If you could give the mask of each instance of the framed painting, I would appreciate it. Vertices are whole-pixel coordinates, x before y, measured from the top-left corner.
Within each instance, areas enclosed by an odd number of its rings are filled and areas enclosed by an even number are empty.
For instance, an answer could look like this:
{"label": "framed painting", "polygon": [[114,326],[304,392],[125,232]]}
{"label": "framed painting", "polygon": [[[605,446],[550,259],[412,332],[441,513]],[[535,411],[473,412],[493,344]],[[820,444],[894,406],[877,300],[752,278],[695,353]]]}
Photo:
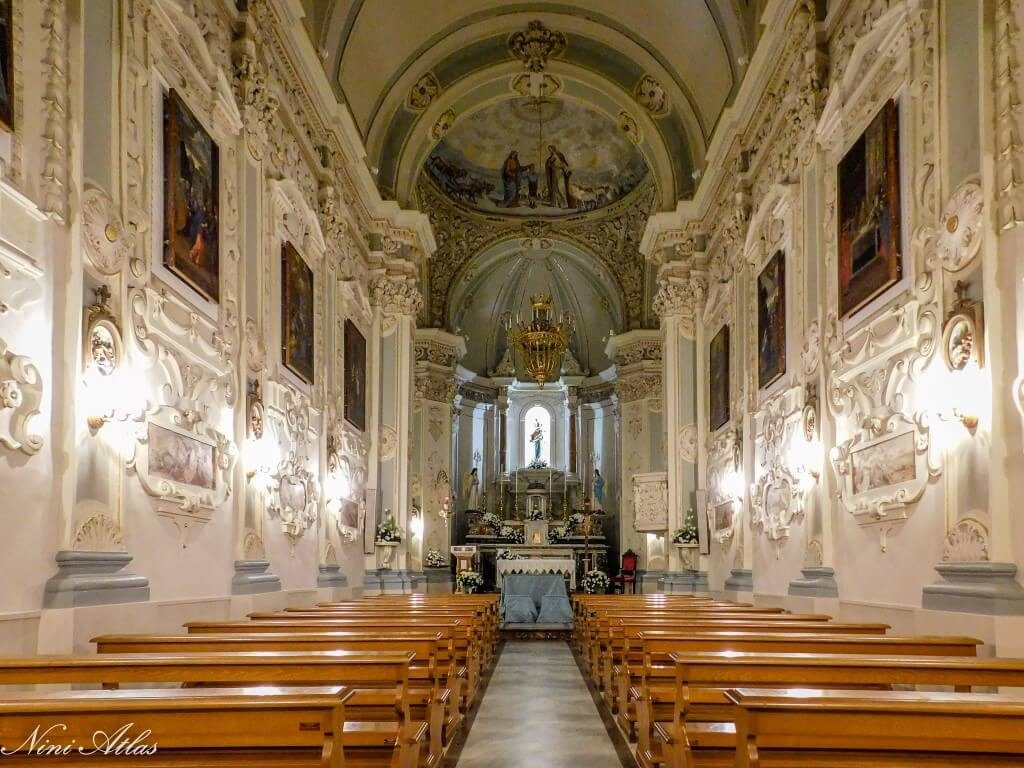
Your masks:
{"label": "framed painting", "polygon": [[878,489],[914,481],[917,476],[917,455],[915,445],[915,434],[912,430],[850,452],[850,463],[852,478],[852,493],[860,494]]}
{"label": "framed painting", "polygon": [[164,187],[163,266],[207,299],[215,303],[219,302],[219,151],[217,145],[173,89],[164,94],[163,104],[164,124]]}
{"label": "framed painting", "polygon": [[758,358],[758,388],[765,388],[785,373],[786,367],[786,305],[785,282],[785,254],[780,250],[775,253],[764,266],[757,280]]}
{"label": "framed painting", "polygon": [[13,0],[0,0],[0,129],[13,132],[14,128],[14,90],[13,21],[12,12]]}
{"label": "framed painting", "polygon": [[735,503],[732,499],[718,504],[712,509],[714,527],[715,533],[720,536],[728,535],[732,532],[735,513]]}
{"label": "framed painting", "polygon": [[314,316],[314,279],[312,270],[291,243],[285,241],[282,245],[281,266],[281,307],[282,361],[285,367],[306,383],[312,385],[314,380],[314,361],[315,339]]}
{"label": "framed painting", "polygon": [[715,431],[727,423],[730,417],[730,405],[729,401],[730,385],[730,336],[729,325],[725,324],[711,340],[709,352],[709,423],[711,431]]}
{"label": "framed painting", "polygon": [[346,320],[344,328],[344,418],[354,427],[360,431],[364,431],[366,427],[366,340],[352,320]]}
{"label": "framed painting", "polygon": [[900,253],[901,233],[898,106],[890,99],[838,164],[838,281],[840,312],[846,318],[900,280],[902,272],[902,262]]}
{"label": "framed painting", "polygon": [[180,484],[211,490],[215,489],[216,455],[216,446],[192,436],[149,421],[147,431],[148,455],[148,469],[150,474]]}

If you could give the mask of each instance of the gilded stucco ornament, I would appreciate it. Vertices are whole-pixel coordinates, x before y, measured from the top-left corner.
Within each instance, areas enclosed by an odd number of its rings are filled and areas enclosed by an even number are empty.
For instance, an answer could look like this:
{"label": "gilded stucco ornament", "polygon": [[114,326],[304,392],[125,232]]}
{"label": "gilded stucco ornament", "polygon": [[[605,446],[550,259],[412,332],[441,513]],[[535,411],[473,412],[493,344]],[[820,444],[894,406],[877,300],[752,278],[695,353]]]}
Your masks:
{"label": "gilded stucco ornament", "polygon": [[666,93],[663,87],[653,76],[646,74],[637,84],[634,91],[634,96],[637,102],[653,116],[658,117],[667,114],[670,109],[670,104]]}
{"label": "gilded stucco ornament", "polygon": [[951,197],[944,207],[939,225],[930,232],[925,247],[934,247],[934,261],[944,269],[951,272],[959,271],[971,263],[980,252],[982,241],[982,231],[984,207],[984,198],[980,185],[973,181],[963,184]]}
{"label": "gilded stucco ornament", "polygon": [[508,40],[508,47],[511,54],[523,62],[524,67],[528,72],[539,73],[544,71],[550,58],[558,57],[565,48],[567,43],[564,33],[549,29],[539,20],[529,21],[526,30],[513,33]]}
{"label": "gilded stucco ornament", "polygon": [[415,111],[421,111],[426,109],[440,93],[441,87],[435,75],[431,72],[427,72],[419,78],[411,88],[407,97],[406,103],[409,108]]}

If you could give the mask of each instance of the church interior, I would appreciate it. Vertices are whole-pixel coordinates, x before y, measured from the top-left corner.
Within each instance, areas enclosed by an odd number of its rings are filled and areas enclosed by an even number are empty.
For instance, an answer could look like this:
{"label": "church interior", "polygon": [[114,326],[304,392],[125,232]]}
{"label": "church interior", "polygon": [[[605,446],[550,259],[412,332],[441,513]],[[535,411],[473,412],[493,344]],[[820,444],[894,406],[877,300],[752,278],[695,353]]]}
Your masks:
{"label": "church interior", "polygon": [[999,0],[0,0],[0,668],[0,764],[470,768],[1024,765],[1024,514],[1024,376],[1024,2]]}

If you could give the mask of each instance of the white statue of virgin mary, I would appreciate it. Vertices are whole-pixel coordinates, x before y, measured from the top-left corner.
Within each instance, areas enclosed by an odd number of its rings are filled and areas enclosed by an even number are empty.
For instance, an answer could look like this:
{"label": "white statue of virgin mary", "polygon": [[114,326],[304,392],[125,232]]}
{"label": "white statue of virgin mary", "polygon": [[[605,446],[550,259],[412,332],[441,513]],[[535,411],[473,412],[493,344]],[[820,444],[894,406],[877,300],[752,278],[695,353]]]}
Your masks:
{"label": "white statue of virgin mary", "polygon": [[467,510],[478,510],[480,506],[480,482],[478,474],[478,469],[474,467],[464,478],[463,483]]}

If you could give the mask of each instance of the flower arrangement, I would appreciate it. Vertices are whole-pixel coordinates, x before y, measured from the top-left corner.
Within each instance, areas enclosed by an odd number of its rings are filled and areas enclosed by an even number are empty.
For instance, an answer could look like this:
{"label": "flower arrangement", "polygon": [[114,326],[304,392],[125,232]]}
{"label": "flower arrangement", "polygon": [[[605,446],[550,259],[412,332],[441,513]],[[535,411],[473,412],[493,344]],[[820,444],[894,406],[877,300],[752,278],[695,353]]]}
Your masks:
{"label": "flower arrangement", "polygon": [[375,539],[376,543],[392,543],[396,544],[402,541],[401,533],[396,524],[392,518],[388,518],[377,526]]}
{"label": "flower arrangement", "polygon": [[553,526],[548,528],[549,540],[553,542],[558,542],[564,540],[567,536],[567,528],[563,525],[558,526]]}
{"label": "flower arrangement", "polygon": [[497,535],[502,539],[515,544],[523,544],[525,541],[525,535],[522,529],[515,527],[506,525],[502,525]]}
{"label": "flower arrangement", "polygon": [[460,572],[456,577],[456,582],[458,590],[466,594],[472,594],[479,590],[483,585],[483,578],[481,574],[475,571],[466,570]]}
{"label": "flower arrangement", "polygon": [[568,536],[575,534],[579,528],[583,526],[585,522],[585,516],[581,513],[573,513],[568,517],[565,528],[566,534]]}
{"label": "flower arrangement", "polygon": [[499,560],[515,560],[524,559],[524,555],[512,551],[507,549],[502,549],[497,552],[496,559]]}
{"label": "flower arrangement", "polygon": [[437,549],[430,549],[426,554],[423,562],[426,567],[433,568],[442,568],[447,566],[450,560]]}
{"label": "flower arrangement", "polygon": [[676,530],[671,537],[674,544],[685,544],[689,545],[698,543],[699,539],[696,516],[691,508],[687,513],[683,526]]}
{"label": "flower arrangement", "polygon": [[487,512],[482,515],[480,519],[480,524],[490,528],[496,532],[502,527],[502,520],[498,516],[498,515],[492,512]]}
{"label": "flower arrangement", "polygon": [[527,468],[530,469],[544,469],[548,467],[548,462],[542,459],[537,458],[531,461]]}
{"label": "flower arrangement", "polygon": [[610,580],[607,574],[600,570],[595,569],[588,572],[582,577],[582,584],[584,591],[588,594],[604,594],[607,590],[610,584]]}
{"label": "flower arrangement", "polygon": [[545,517],[543,512],[539,509],[530,509],[526,514],[525,519],[529,521],[536,521],[543,520]]}

